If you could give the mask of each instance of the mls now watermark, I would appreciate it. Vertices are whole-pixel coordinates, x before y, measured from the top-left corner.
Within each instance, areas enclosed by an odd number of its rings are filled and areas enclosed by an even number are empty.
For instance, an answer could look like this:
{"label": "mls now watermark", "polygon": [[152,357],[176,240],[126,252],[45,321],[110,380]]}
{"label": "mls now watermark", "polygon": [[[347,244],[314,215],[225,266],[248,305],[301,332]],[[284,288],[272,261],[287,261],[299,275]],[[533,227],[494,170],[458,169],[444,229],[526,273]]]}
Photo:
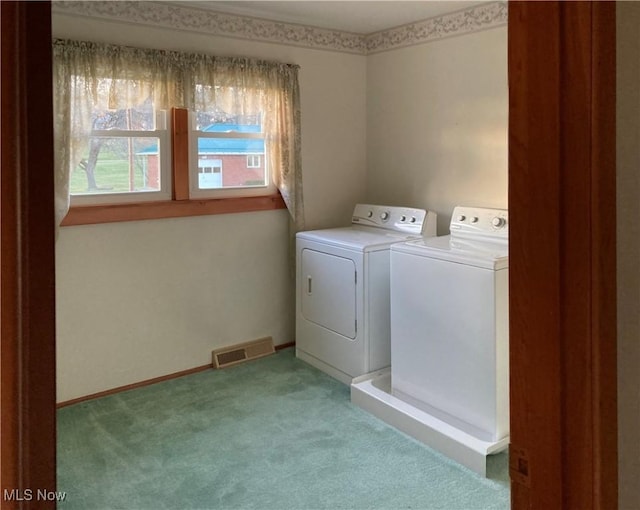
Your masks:
{"label": "mls now watermark", "polygon": [[22,490],[18,489],[4,489],[3,494],[3,501],[56,501],[60,502],[66,500],[66,492],[51,491],[46,489],[26,489]]}

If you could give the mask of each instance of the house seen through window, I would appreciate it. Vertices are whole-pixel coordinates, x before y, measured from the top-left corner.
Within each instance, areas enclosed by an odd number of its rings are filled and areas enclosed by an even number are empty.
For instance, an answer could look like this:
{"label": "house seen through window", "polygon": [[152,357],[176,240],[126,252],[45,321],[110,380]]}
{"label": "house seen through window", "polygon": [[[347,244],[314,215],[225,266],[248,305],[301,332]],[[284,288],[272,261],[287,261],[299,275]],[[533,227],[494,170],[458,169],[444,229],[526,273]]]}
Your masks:
{"label": "house seen through window", "polygon": [[[70,193],[75,197],[86,195],[120,195],[130,193],[161,192],[163,181],[170,170],[162,168],[170,164],[167,143],[164,136],[159,136],[156,126],[165,127],[165,112],[154,112],[151,103],[146,103],[137,108],[94,112],[92,118],[93,128],[85,153],[70,178]],[[214,114],[198,113],[198,118],[207,120],[207,125],[191,132],[193,150],[190,156],[191,166],[198,171],[191,172],[192,189],[197,196],[199,191],[269,187],[264,136],[260,115],[222,115],[218,112]]]}
{"label": "house seen through window", "polygon": [[196,196],[216,196],[215,190],[238,190],[244,194],[271,192],[266,157],[265,137],[262,122],[262,114],[231,115],[219,110],[213,113],[198,112],[192,115],[192,122],[195,126],[191,133],[191,195]]}

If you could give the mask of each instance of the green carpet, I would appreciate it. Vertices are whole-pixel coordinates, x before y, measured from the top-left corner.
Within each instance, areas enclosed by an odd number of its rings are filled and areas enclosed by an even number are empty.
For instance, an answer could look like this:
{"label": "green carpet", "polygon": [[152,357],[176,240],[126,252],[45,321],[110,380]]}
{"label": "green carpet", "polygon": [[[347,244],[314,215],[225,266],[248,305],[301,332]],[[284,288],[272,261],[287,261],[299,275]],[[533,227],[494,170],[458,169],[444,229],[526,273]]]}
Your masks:
{"label": "green carpet", "polygon": [[411,439],[350,403],[349,388],[294,357],[293,349],[287,349],[271,356],[219,371],[207,371],[64,408],[58,411],[58,490],[67,492],[66,500],[57,507],[65,510],[140,509],[479,509],[510,508],[505,454],[495,457],[492,479],[485,479]]}

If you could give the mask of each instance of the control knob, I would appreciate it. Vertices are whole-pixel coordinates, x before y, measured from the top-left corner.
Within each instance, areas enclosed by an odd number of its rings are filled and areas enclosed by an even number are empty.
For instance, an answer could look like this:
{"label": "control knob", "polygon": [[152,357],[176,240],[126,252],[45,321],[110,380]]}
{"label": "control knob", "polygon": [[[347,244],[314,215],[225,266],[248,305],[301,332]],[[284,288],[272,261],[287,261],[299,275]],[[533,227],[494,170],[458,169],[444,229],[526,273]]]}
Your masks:
{"label": "control knob", "polygon": [[402,215],[400,220],[401,222],[405,222],[407,218],[406,217],[405,215]]}
{"label": "control knob", "polygon": [[476,216],[473,217],[470,219],[471,223],[477,223],[478,221],[478,217],[474,217]]}
{"label": "control knob", "polygon": [[389,218],[389,212],[385,211],[381,213],[380,217],[382,221],[387,221]]}
{"label": "control knob", "polygon": [[371,218],[373,215],[373,211],[369,210],[371,211],[368,211],[367,216],[369,218]]}
{"label": "control knob", "polygon": [[461,222],[464,221],[465,221],[466,217],[465,215],[459,215],[457,219],[457,220]]}
{"label": "control knob", "polygon": [[506,222],[504,218],[500,217],[494,217],[492,220],[492,225],[496,228],[500,228],[505,225]]}

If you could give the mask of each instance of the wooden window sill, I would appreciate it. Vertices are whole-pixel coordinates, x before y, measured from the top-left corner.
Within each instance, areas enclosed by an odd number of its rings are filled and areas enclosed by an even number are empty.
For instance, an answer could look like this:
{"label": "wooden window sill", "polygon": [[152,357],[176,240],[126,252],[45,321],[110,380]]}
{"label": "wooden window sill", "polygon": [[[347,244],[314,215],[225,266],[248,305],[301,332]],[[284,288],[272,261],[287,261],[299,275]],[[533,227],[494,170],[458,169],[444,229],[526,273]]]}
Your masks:
{"label": "wooden window sill", "polygon": [[192,200],[178,200],[124,204],[114,204],[71,207],[60,226],[68,226],[144,220],[193,216],[236,213],[282,209],[286,207],[280,194],[266,196]]}

